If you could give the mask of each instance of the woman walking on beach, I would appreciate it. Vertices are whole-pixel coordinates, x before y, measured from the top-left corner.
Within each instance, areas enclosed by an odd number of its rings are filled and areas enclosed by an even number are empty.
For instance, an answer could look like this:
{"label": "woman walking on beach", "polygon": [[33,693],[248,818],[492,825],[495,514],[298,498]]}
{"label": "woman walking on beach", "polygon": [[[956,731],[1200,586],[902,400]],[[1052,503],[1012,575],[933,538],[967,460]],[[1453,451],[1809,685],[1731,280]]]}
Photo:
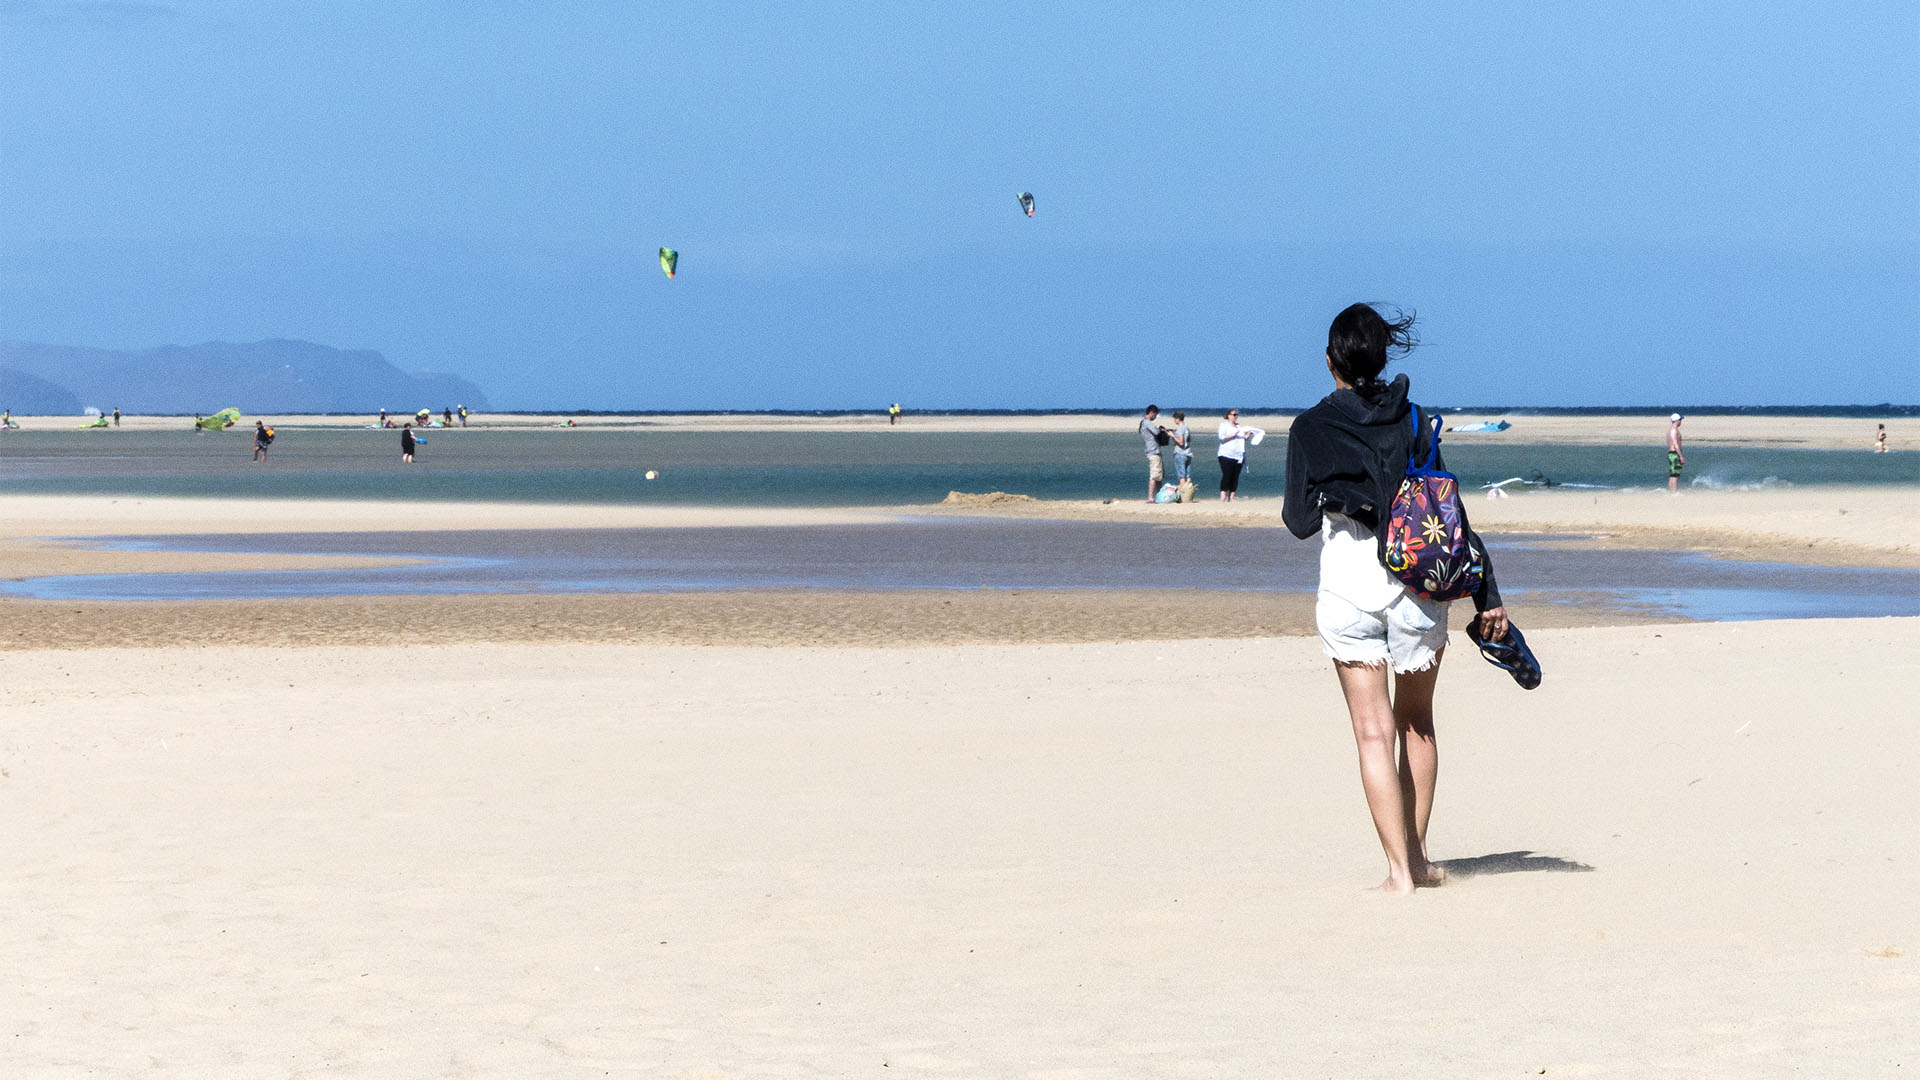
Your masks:
{"label": "woman walking on beach", "polygon": [[[1410,894],[1417,886],[1439,884],[1444,873],[1427,858],[1426,837],[1438,769],[1432,702],[1448,626],[1448,604],[1423,598],[1385,570],[1381,557],[1385,508],[1390,506],[1415,445],[1406,375],[1380,381],[1389,353],[1402,356],[1413,346],[1411,315],[1389,321],[1370,306],[1357,303],[1340,312],[1330,327],[1326,363],[1336,389],[1294,420],[1290,433],[1283,521],[1297,538],[1322,537],[1316,619],[1325,652],[1332,660],[1350,713],[1366,800],[1389,866],[1381,891]],[[1493,641],[1506,638],[1506,617],[1488,560],[1483,585],[1473,597],[1481,634]]]}
{"label": "woman walking on beach", "polygon": [[412,422],[403,425],[401,435],[402,463],[413,463],[416,441],[412,428]]}

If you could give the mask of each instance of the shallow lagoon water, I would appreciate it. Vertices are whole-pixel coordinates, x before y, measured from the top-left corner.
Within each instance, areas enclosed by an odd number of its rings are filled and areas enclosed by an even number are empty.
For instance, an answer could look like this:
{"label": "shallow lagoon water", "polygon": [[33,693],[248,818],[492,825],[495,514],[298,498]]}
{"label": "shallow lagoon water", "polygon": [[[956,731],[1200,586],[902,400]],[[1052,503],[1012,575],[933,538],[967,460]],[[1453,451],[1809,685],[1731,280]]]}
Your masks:
{"label": "shallow lagoon water", "polygon": [[[1144,493],[1145,472],[1132,421],[1116,420],[1112,434],[1079,432],[991,435],[911,430],[714,432],[656,428],[485,428],[433,430],[412,467],[400,464],[397,432],[376,429],[283,427],[264,466],[252,462],[250,436],[242,429],[208,434],[139,430],[13,432],[0,437],[0,493],[346,499],[397,502],[468,500],[550,503],[783,506],[896,506],[937,502],[951,490],[1016,492],[1049,499],[1131,498]],[[1613,487],[1665,487],[1665,448],[1656,440],[1644,448],[1529,445],[1508,436],[1448,436],[1446,460],[1467,488],[1537,472],[1559,482]],[[1692,449],[1685,483],[1711,488],[1836,484],[1920,485],[1920,454],[1705,446]],[[1251,454],[1241,489],[1251,499],[1278,497],[1284,488],[1285,437],[1278,433]],[[1196,439],[1195,475],[1203,494],[1216,491],[1218,478],[1210,433]]]}
{"label": "shallow lagoon water", "polygon": [[[1168,525],[953,517],[907,517],[885,523],[826,526],[219,535],[133,538],[106,546],[178,551],[383,556],[423,560],[410,566],[292,571],[59,576],[0,583],[0,594],[48,599],[129,601],[421,594],[715,591],[761,589],[1180,589],[1312,591],[1316,586],[1318,547],[1277,529],[1194,529]],[[1805,566],[1720,560],[1690,552],[1586,549],[1513,537],[1489,543],[1508,600],[1523,606],[1529,594],[1570,594],[1687,618],[1722,620],[1800,617],[1920,615],[1920,571]]]}

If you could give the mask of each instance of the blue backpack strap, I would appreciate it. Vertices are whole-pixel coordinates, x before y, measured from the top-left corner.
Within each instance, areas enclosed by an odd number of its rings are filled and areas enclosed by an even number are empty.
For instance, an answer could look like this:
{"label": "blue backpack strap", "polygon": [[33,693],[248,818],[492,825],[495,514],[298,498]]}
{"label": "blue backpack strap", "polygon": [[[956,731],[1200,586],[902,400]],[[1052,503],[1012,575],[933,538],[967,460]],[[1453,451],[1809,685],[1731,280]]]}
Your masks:
{"label": "blue backpack strap", "polygon": [[1412,429],[1412,441],[1410,445],[1408,465],[1408,471],[1434,470],[1437,462],[1437,450],[1440,439],[1441,417],[1434,416],[1428,453],[1424,465],[1418,459],[1418,444],[1422,431],[1421,413],[1419,406],[1410,402],[1410,425]]}

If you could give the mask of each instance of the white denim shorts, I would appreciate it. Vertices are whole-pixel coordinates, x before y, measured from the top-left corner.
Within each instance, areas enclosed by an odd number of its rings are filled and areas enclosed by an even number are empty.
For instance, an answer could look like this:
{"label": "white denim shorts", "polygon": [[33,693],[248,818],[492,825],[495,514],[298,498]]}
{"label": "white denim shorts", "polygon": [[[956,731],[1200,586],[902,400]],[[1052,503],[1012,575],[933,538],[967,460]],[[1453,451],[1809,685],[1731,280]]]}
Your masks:
{"label": "white denim shorts", "polygon": [[1383,610],[1364,611],[1342,597],[1323,591],[1317,595],[1316,620],[1325,653],[1338,662],[1374,665],[1389,661],[1396,674],[1419,671],[1432,667],[1447,641],[1449,603],[1429,600],[1406,590]]}

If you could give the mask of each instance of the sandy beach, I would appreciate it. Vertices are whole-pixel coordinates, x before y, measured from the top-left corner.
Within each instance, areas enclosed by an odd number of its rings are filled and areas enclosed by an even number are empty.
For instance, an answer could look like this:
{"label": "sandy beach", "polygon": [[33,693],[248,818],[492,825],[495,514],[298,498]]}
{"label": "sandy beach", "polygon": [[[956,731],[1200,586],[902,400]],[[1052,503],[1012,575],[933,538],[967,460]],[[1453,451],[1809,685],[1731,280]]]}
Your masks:
{"label": "sandy beach", "polygon": [[1081,4],[242,3],[231,0],[0,0],[0,1080],[1920,1080],[1920,1021],[1920,93],[1920,3],[1555,7]]}
{"label": "sandy beach", "polygon": [[[1681,624],[1575,597],[1515,608],[1550,675],[1526,694],[1455,636],[1438,702],[1442,767],[1432,846],[1452,880],[1405,901],[1362,893],[1382,872],[1353,766],[1352,738],[1303,593],[1011,591],[337,598],[122,604],[0,599],[1,792],[14,849],[0,888],[10,1064],[31,1076],[756,1076],[1642,1076],[1903,1075],[1920,1064],[1920,917],[1908,765],[1920,752],[1910,702],[1920,618]],[[1188,507],[966,499],[945,507],[775,510],[423,504],[399,519],[388,505],[7,495],[0,549],[10,576],[336,565],[339,558],[91,550],[69,539],[143,534],[835,524],[939,512],[1277,529],[1278,501]],[[1913,568],[1920,505],[1865,487],[1736,492],[1532,492],[1469,506],[1482,530],[1568,544],[1698,548],[1738,557]],[[1232,604],[1242,633],[1223,640],[1197,614]]]}
{"label": "sandy beach", "polygon": [[1360,892],[1380,875],[1336,687],[1309,638],[872,650],[584,645],[58,651],[0,653],[8,726],[0,773],[13,850],[0,888],[12,1066],[32,1076],[1021,1076],[1901,1076],[1920,1059],[1920,923],[1908,768],[1920,739],[1906,715],[1920,619],[1545,630],[1534,637],[1553,674],[1531,695],[1461,651],[1440,684],[1442,775],[1432,843],[1453,881],[1405,901]]}

